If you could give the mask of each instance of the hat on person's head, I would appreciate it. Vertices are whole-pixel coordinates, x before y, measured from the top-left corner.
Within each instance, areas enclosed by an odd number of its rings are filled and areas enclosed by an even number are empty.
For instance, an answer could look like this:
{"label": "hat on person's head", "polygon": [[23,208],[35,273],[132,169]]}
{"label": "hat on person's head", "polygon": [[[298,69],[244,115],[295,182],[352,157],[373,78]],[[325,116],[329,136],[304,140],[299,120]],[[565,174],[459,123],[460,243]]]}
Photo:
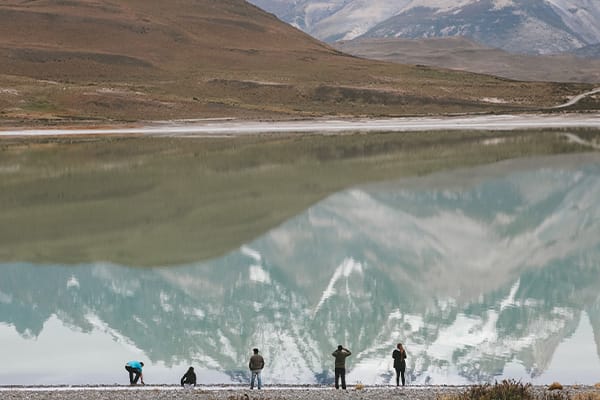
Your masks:
{"label": "hat on person's head", "polygon": [[342,350],[343,348],[343,346],[342,345],[338,345],[338,350]]}
{"label": "hat on person's head", "polygon": [[253,351],[254,353],[258,353],[259,351],[259,349],[258,348],[254,348]]}

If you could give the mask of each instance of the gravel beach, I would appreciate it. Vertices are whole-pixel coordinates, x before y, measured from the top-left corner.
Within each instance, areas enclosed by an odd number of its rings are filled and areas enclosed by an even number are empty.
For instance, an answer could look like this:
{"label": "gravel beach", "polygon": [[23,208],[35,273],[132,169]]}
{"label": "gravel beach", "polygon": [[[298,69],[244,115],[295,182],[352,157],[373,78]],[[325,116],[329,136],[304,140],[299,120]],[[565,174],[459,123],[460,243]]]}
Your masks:
{"label": "gravel beach", "polygon": [[[464,392],[468,388],[463,386],[418,386],[401,388],[389,387],[367,387],[358,391],[355,387],[349,387],[346,391],[338,390],[328,387],[267,387],[260,391],[239,387],[200,387],[189,389],[172,386],[144,386],[137,387],[115,386],[105,387],[99,386],[91,387],[43,387],[39,388],[23,387],[0,388],[0,400],[51,400],[55,399],[68,400],[165,400],[176,399],[237,400],[319,400],[323,399],[380,400],[405,399],[416,400],[433,400],[442,399],[454,394]],[[577,393],[593,392],[600,395],[600,390],[590,386],[571,386],[564,389],[561,393],[573,395]],[[548,388],[541,386],[535,386],[534,390],[542,399]]]}

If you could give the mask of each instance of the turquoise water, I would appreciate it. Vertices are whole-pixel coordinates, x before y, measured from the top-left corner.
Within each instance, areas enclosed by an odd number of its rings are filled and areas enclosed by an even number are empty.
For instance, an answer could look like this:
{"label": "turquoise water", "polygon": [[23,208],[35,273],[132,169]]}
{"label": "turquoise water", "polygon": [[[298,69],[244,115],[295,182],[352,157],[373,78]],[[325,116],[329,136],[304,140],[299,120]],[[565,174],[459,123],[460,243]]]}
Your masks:
{"label": "turquoise water", "polygon": [[388,384],[394,380],[391,355],[396,343],[402,342],[408,351],[407,370],[409,384],[454,384],[482,382],[511,378],[538,383],[596,383],[600,366],[600,156],[589,155],[522,160],[389,183],[364,186],[337,193],[222,258],[195,264],[148,269],[99,262],[82,265],[40,265],[0,262],[0,341],[2,348],[0,384],[128,383],[124,363],[133,358],[146,362],[145,378],[148,383],[176,383],[190,364],[196,368],[201,383],[245,382],[248,376],[247,365],[253,346],[259,348],[266,360],[264,383],[330,383],[333,370],[332,352],[339,343],[353,350],[348,365],[349,383]]}

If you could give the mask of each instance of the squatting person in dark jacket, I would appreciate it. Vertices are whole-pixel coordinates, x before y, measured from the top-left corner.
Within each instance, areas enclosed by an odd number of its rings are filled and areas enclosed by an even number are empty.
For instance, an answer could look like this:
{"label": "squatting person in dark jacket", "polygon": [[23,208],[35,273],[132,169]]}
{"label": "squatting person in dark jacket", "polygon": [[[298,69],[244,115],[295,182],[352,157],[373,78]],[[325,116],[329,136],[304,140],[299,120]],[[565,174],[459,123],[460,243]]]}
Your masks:
{"label": "squatting person in dark jacket", "polygon": [[339,381],[341,377],[341,381],[342,389],[346,390],[345,371],[345,359],[352,354],[350,351],[342,346],[343,345],[338,345],[337,350],[332,353],[332,356],[335,357],[335,388],[339,390]]}
{"label": "squatting person in dark jacket", "polygon": [[263,357],[257,353],[260,351],[256,348],[254,348],[253,351],[254,354],[251,357],[249,363],[249,368],[251,372],[251,389],[255,388],[254,387],[254,382],[257,377],[257,386],[260,391],[262,385],[261,376],[261,372],[264,367],[265,363]]}
{"label": "squatting person in dark jacket", "polygon": [[190,385],[196,386],[196,375],[194,371],[194,368],[190,366],[186,373],[185,373],[181,379],[180,384],[181,382],[181,386]]}
{"label": "squatting person in dark jacket", "polygon": [[394,350],[392,356],[394,360],[394,368],[396,372],[396,385],[399,386],[399,378],[401,377],[402,382],[402,386],[405,386],[405,377],[406,363],[405,359],[407,358],[406,352],[401,343],[397,343],[397,349]]}

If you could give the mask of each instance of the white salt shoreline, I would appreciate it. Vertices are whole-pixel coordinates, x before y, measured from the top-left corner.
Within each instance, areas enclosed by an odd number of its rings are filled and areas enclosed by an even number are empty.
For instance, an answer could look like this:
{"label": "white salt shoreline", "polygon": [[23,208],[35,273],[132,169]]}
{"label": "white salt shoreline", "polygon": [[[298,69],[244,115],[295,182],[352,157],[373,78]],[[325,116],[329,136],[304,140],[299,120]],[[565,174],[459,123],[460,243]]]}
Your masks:
{"label": "white salt shoreline", "polygon": [[70,136],[81,135],[136,135],[182,137],[192,137],[289,133],[308,133],[337,134],[345,132],[399,132],[441,130],[503,130],[569,128],[593,128],[600,129],[600,113],[588,114],[535,114],[501,115],[485,115],[454,117],[424,117],[376,119],[351,119],[288,121],[222,121],[184,122],[170,121],[150,122],[140,126],[130,127],[86,128],[45,128],[37,129],[15,128],[0,128],[0,137]]}

